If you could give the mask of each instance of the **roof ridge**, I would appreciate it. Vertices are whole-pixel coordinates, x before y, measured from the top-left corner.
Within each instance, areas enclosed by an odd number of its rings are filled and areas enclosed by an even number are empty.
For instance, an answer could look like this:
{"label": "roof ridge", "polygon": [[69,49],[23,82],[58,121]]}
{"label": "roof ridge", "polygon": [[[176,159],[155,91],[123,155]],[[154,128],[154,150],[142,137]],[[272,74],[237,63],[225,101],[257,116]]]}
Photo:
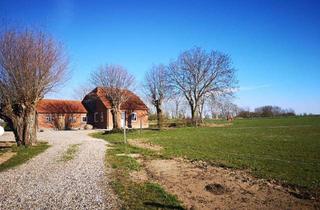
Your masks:
{"label": "roof ridge", "polygon": [[55,101],[65,101],[76,102],[80,102],[81,104],[81,100],[77,100],[67,99],[52,99],[44,98],[39,101],[43,100],[50,101],[48,100]]}

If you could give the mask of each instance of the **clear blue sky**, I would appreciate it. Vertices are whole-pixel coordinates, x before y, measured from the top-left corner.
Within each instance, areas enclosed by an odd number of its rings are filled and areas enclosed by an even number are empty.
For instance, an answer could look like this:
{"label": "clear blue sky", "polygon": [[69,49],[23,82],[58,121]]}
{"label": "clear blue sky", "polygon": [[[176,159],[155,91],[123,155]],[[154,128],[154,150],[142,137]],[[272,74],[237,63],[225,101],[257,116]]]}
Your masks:
{"label": "clear blue sky", "polygon": [[237,94],[236,103],[241,106],[253,108],[257,106],[269,104],[295,109],[299,113],[320,113],[320,1],[302,0],[298,1],[292,0],[220,1],[154,0],[138,1],[124,1],[120,0],[108,1],[82,1],[62,0],[50,1],[0,0],[0,19],[23,25],[32,25],[44,28],[65,44],[70,57],[73,76],[67,86],[52,97],[69,98],[73,96],[73,89],[88,80],[90,72],[105,63],[121,64],[136,76],[138,82],[142,81],[144,74],[153,64],[160,63],[166,64],[184,50],[196,46],[223,51],[231,55],[239,80],[240,90]]}

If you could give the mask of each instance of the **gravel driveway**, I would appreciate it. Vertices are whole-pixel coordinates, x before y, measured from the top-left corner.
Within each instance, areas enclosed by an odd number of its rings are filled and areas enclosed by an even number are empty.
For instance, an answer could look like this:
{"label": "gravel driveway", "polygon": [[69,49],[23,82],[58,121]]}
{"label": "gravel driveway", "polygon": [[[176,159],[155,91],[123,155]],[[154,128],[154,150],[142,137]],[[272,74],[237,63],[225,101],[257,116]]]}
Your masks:
{"label": "gravel driveway", "polygon": [[[108,180],[105,174],[104,160],[106,148],[105,141],[87,136],[90,131],[47,131],[38,134],[39,140],[44,140],[49,142],[52,146],[43,153],[30,160],[26,163],[8,171],[0,172],[0,209],[116,209],[116,199],[108,184]],[[71,144],[80,144],[79,149],[74,159],[65,162],[61,161],[61,157]],[[14,135],[6,133],[0,140],[4,138],[7,140]]]}

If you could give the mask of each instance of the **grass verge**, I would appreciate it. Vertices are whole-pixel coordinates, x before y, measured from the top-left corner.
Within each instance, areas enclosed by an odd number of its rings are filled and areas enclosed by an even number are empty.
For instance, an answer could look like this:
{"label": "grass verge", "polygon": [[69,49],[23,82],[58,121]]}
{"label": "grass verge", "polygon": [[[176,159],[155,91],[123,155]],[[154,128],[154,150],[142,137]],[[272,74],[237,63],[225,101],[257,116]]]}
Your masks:
{"label": "grass verge", "polygon": [[114,139],[109,141],[109,135],[105,135],[101,133],[95,133],[90,136],[107,140],[112,144],[113,148],[108,150],[106,154],[106,163],[108,167],[112,167],[113,169],[111,173],[112,179],[112,186],[119,198],[122,202],[121,209],[183,209],[180,203],[176,197],[166,192],[160,185],[153,183],[149,182],[143,183],[139,183],[133,182],[130,178],[130,171],[138,171],[141,167],[137,161],[133,158],[129,156],[117,156],[117,154],[123,154],[127,153],[134,154],[141,154],[145,158],[154,158],[158,157],[158,155],[148,150],[135,147],[129,145],[125,145],[121,139]]}
{"label": "grass verge", "polygon": [[11,158],[5,162],[0,165],[0,172],[8,169],[11,168],[15,167],[24,163],[30,159],[43,152],[48,148],[51,146],[46,143],[47,142],[38,142],[38,144],[30,147],[24,148],[26,147],[21,147],[13,146],[12,148],[8,149],[5,150],[8,151],[16,152],[16,155],[15,155]]}
{"label": "grass verge", "polygon": [[79,149],[80,144],[72,144],[70,145],[69,145],[67,150],[62,156],[60,160],[60,161],[64,161],[64,162],[74,159],[74,158],[76,154]]}

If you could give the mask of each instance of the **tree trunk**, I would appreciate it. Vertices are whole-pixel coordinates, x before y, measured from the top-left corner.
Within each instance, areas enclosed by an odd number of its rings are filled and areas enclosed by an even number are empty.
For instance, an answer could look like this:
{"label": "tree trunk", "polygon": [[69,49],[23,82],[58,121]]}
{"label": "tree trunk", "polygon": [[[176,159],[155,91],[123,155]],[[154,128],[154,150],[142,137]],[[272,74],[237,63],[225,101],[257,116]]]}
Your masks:
{"label": "tree trunk", "polygon": [[179,113],[179,104],[177,101],[175,105],[176,106],[175,109],[175,117],[176,119],[180,118]]}
{"label": "tree trunk", "polygon": [[119,129],[118,118],[118,112],[117,108],[113,107],[111,110],[113,123],[113,129]]}
{"label": "tree trunk", "polygon": [[14,133],[16,142],[18,146],[29,146],[37,143],[36,122],[36,113],[34,110],[30,112],[26,112],[22,117],[16,116],[15,118],[12,122],[11,127]]}
{"label": "tree trunk", "polygon": [[197,126],[197,108],[193,106],[190,106],[191,110],[191,116],[192,124],[196,126]]}
{"label": "tree trunk", "polygon": [[157,125],[159,129],[161,129],[163,124],[163,120],[162,111],[161,107],[158,105],[156,106],[157,118]]}

